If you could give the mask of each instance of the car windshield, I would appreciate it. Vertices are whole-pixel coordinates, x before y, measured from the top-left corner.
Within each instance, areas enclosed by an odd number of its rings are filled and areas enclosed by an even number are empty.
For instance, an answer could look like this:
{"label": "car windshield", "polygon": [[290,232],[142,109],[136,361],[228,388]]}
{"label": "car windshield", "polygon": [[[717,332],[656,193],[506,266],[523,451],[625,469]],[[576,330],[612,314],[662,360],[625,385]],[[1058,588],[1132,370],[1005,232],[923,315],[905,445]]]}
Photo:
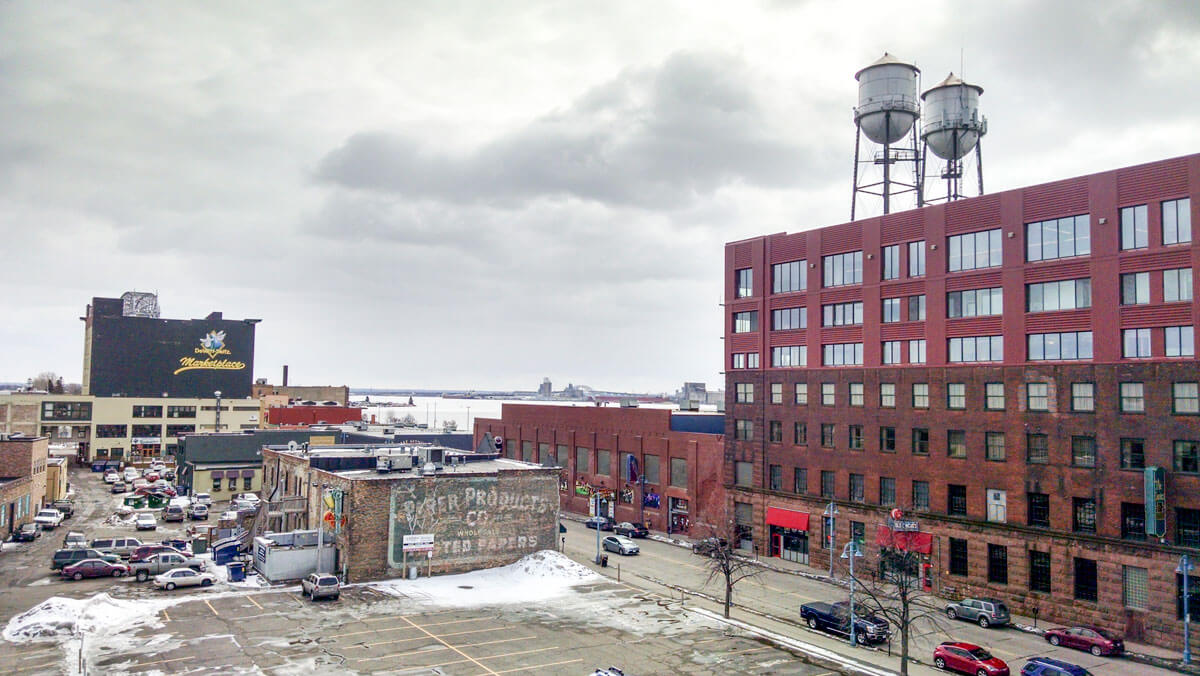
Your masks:
{"label": "car windshield", "polygon": [[980,661],[986,661],[992,659],[992,655],[985,649],[981,648],[976,648],[976,649],[969,651],[972,657]]}

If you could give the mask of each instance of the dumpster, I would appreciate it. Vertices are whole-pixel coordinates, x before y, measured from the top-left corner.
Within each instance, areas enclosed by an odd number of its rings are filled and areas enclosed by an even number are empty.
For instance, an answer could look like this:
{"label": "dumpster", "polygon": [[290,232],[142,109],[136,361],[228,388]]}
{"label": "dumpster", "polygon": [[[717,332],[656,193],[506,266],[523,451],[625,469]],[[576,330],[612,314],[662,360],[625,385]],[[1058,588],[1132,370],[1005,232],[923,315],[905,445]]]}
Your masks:
{"label": "dumpster", "polygon": [[607,567],[609,558],[607,554],[600,556],[600,563],[601,567]]}
{"label": "dumpster", "polygon": [[148,508],[158,509],[164,507],[168,500],[168,498],[164,496],[156,494],[152,494],[148,496]]}
{"label": "dumpster", "polygon": [[208,553],[208,539],[205,537],[197,537],[192,539],[191,544],[193,555],[198,555]]}
{"label": "dumpster", "polygon": [[91,472],[101,472],[105,471],[106,465],[106,461],[100,460],[91,462]]}
{"label": "dumpster", "polygon": [[245,562],[236,562],[230,561],[226,566],[228,573],[229,582],[241,582],[245,580]]}
{"label": "dumpster", "polygon": [[146,501],[144,496],[133,495],[124,497],[123,504],[133,509],[140,509],[145,507]]}

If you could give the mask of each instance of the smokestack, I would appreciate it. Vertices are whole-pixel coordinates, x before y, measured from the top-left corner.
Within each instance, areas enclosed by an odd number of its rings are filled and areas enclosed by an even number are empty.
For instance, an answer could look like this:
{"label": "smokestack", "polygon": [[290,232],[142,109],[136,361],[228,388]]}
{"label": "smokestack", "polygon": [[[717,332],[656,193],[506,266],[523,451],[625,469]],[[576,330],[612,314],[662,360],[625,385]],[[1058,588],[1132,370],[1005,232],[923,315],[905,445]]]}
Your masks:
{"label": "smokestack", "polygon": [[283,365],[282,378],[282,386],[286,387],[288,384],[288,365]]}

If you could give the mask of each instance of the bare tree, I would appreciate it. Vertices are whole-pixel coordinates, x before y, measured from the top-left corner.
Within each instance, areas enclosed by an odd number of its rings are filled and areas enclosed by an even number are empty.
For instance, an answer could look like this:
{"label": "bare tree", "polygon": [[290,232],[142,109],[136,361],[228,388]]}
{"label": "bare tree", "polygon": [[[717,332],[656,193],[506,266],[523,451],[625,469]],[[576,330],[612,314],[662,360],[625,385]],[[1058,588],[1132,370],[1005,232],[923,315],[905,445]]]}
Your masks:
{"label": "bare tree", "polygon": [[695,544],[695,551],[708,557],[704,567],[708,570],[705,586],[719,578],[724,583],[724,617],[729,619],[735,585],[743,579],[761,576],[762,569],[755,560],[743,556],[734,549],[733,543],[737,541],[737,529],[731,524],[722,531],[711,525],[707,526],[708,537]]}
{"label": "bare tree", "polygon": [[41,390],[50,393],[56,393],[57,385],[61,382],[61,378],[54,372],[41,372],[30,380],[31,387],[36,390]]}

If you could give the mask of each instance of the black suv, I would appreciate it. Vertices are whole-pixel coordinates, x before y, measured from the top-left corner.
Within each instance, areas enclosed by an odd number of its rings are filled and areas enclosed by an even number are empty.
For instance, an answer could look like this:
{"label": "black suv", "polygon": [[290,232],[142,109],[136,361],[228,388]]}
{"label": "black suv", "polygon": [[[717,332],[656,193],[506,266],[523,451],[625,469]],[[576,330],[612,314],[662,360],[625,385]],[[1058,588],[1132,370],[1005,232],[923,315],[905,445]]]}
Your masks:
{"label": "black suv", "polygon": [[75,548],[73,549],[61,549],[55,552],[52,558],[51,566],[51,570],[60,570],[65,567],[86,559],[100,559],[112,563],[117,563],[121,561],[118,556],[105,554],[93,548]]}

